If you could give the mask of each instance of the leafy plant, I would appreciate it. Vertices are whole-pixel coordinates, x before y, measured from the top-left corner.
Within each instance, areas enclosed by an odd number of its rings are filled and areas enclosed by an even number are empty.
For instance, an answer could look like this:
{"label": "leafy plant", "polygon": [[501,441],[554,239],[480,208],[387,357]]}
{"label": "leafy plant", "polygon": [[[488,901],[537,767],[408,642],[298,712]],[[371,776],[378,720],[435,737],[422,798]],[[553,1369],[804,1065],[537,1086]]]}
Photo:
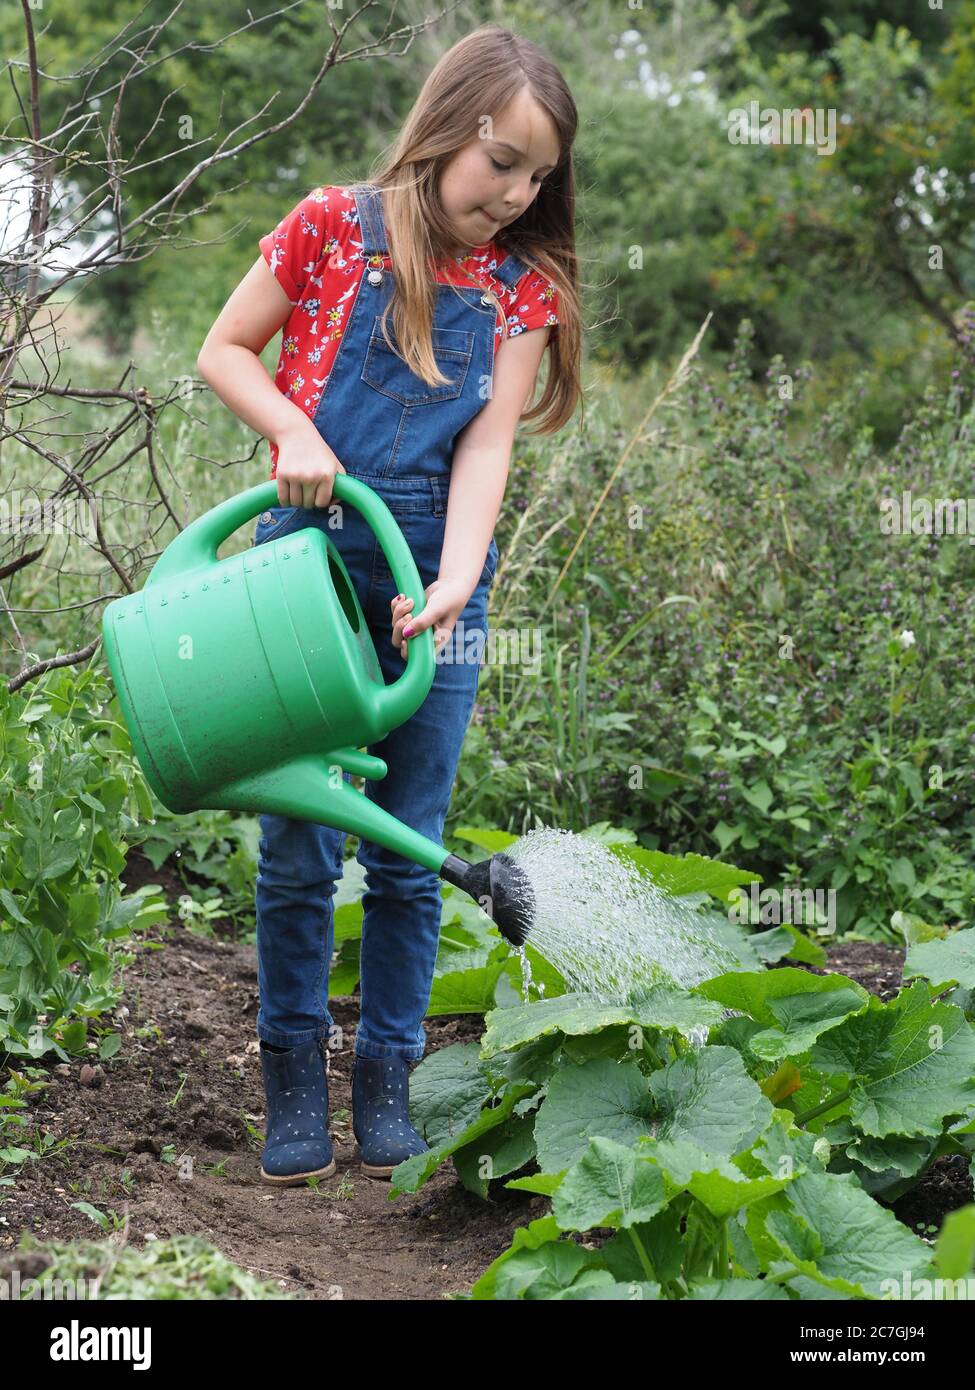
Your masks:
{"label": "leafy plant", "polygon": [[[812,944],[797,932],[757,932],[740,943],[741,966],[687,989],[665,981],[614,1002],[556,987],[553,996],[489,1009],[481,1043],[454,1044],[425,1058],[411,1078],[411,1118],[431,1147],[394,1170],[391,1194],[416,1191],[449,1158],[464,1185],[485,1198],[495,1181],[550,1197],[552,1213],[527,1227],[473,1287],[472,1298],[881,1298],[893,1296],[886,1279],[893,1267],[919,1279],[937,1277],[930,1249],[884,1206],[906,1193],[943,1154],[975,1155],[975,1033],[969,1015],[975,953],[963,931],[918,942],[911,948],[909,972],[919,978],[886,1004],[844,975],[762,965],[761,952],[799,954]],[[744,875],[731,866],[690,857],[686,861],[624,843],[613,846],[662,886],[730,901]],[[471,998],[484,986],[484,947],[454,943],[447,950],[472,954]],[[451,998],[463,989],[463,973],[454,971]],[[485,833],[486,848],[497,848],[495,831]]]}
{"label": "leafy plant", "polygon": [[[81,671],[57,670],[19,696],[0,688],[0,914],[0,1048],[15,1056],[38,1058],[53,1050],[62,1060],[87,1050],[89,1022],[114,1007],[121,994],[118,969],[132,959],[117,943],[166,916],[166,907],[153,884],[123,895],[118,879],[125,862],[125,836],[137,823],[134,813],[147,815],[151,809],[148,788],[132,757],[128,735],[109,710],[111,691],[104,678],[91,668]],[[109,1056],[118,1045],[116,1036],[103,1038],[98,1055]]]}

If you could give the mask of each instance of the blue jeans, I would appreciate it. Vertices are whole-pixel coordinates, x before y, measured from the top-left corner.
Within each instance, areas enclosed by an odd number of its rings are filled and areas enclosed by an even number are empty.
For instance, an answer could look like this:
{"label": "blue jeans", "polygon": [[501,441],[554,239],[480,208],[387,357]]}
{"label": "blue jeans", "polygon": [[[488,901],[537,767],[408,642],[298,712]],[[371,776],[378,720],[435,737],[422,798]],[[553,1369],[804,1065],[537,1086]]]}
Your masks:
{"label": "blue jeans", "polygon": [[[260,999],[256,1033],[265,1041],[284,1047],[328,1037],[333,1023],[328,1007],[328,975],[334,942],[333,896],[342,873],[346,832],[306,821],[266,813],[260,817],[261,835],[256,894],[258,972]],[[442,913],[441,879],[435,872],[364,839],[356,852],[365,876],[360,972],[360,1020],[354,1050],[358,1056],[379,1058],[395,1054],[414,1061],[423,1057],[426,1038],[422,1023],[430,998]],[[387,777],[366,783],[366,794],[392,815],[440,845],[461,750],[474,705],[487,626],[488,595],[498,558],[493,539],[482,574],[454,633],[465,638],[447,644],[451,661],[438,652],[435,678],[428,697],[412,717],[367,750],[388,763]],[[338,546],[361,603],[387,684],[401,675],[406,663],[392,642],[391,602],[398,589],[371,531],[354,507],[328,509],[279,507],[261,515],[255,534],[254,545],[316,525]],[[377,478],[357,474],[387,501],[411,548],[424,588],[437,577],[445,520],[439,487],[428,478]],[[328,524],[340,512],[340,530]]]}

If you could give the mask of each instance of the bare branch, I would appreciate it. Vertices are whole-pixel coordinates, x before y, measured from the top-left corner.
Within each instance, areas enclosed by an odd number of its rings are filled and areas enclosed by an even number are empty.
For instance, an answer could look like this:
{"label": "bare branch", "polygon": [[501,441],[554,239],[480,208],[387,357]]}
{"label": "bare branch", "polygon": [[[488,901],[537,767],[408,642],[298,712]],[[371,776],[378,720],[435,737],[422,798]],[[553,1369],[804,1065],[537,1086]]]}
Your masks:
{"label": "bare branch", "polygon": [[101,641],[100,637],[87,646],[79,650],[42,661],[20,671],[8,684],[8,691],[13,694],[29,681],[35,679],[49,670],[82,663],[90,658],[98,648]]}
{"label": "bare branch", "polygon": [[[49,72],[42,60],[44,30],[35,31],[30,0],[22,0],[25,49],[7,64],[17,112],[0,136],[0,214],[18,226],[2,239],[0,300],[0,457],[15,481],[0,496],[0,613],[10,625],[21,665],[7,687],[13,692],[53,668],[85,662],[100,646],[96,631],[89,645],[48,660],[36,660],[30,625],[71,613],[72,621],[96,624],[110,588],[132,594],[191,510],[193,481],[170,461],[172,412],[177,412],[179,464],[192,463],[197,476],[245,467],[266,443],[253,435],[214,457],[185,431],[200,422],[185,402],[205,385],[190,374],[170,382],[146,381],[131,360],[103,385],[94,373],[72,381],[77,358],[65,354],[64,314],[93,275],[148,259],[160,249],[219,245],[238,234],[239,224],[205,240],[191,235],[194,221],[247,182],[243,161],[250,150],[292,128],[308,112],[332,69],[343,63],[404,55],[419,36],[462,4],[456,0],[414,25],[400,22],[395,1],[362,0],[340,16],[325,6],[322,49],[312,75],[282,108],[282,92],[263,93],[225,128],[222,99],[213,130],[159,152],[160,136],[184,87],[163,81],[165,91],[142,121],[132,122],[132,96],[140,82],[160,80],[165,64],[212,52],[246,34],[280,32],[308,0],[296,0],[237,24],[212,41],[172,39],[188,11],[183,0],[173,0],[162,18],[155,18],[148,1],[113,34],[66,73]],[[133,180],[149,175],[156,191],[149,206],[138,206],[129,195]],[[347,48],[353,29],[365,14],[382,16],[364,42]]]}

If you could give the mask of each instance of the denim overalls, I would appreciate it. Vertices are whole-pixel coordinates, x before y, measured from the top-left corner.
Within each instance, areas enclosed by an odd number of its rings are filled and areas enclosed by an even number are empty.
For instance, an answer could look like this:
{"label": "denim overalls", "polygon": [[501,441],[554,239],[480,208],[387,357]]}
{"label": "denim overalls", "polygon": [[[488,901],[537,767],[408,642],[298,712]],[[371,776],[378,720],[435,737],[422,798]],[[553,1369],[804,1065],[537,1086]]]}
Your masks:
{"label": "denim overalls", "polygon": [[[390,273],[381,268],[386,241],[380,190],[373,185],[356,185],[354,193],[366,264],[346,328],[314,416],[314,424],[350,476],[359,478],[382,496],[403,532],[425,588],[438,577],[455,437],[485,405],[493,371],[496,307],[478,287],[437,285],[432,340],[435,359],[452,384],[431,388],[387,347],[378,322],[392,290]],[[268,813],[262,816],[256,900],[259,991],[258,1037],[285,1047],[329,1036],[328,969],[334,946],[333,895],[342,872],[345,831]],[[436,873],[364,839],[356,855],[364,870],[360,1021],[354,1045],[357,1055],[376,1058],[397,1054],[413,1061],[423,1056],[426,1038],[422,1022],[430,997],[442,913],[441,880]],[[387,777],[364,784],[367,797],[418,832],[440,844],[459,757],[476,696],[487,626],[487,604],[499,552],[492,537],[480,579],[457,625],[465,642],[448,641],[452,660],[438,652],[433,686],[415,715],[367,750],[388,763]],[[320,526],[340,550],[364,611],[387,684],[404,672],[406,662],[392,642],[391,601],[398,589],[372,532],[354,507],[276,507],[260,515],[254,545],[308,526]],[[512,288],[528,268],[510,254],[493,274]],[[470,634],[482,637],[472,660]]]}

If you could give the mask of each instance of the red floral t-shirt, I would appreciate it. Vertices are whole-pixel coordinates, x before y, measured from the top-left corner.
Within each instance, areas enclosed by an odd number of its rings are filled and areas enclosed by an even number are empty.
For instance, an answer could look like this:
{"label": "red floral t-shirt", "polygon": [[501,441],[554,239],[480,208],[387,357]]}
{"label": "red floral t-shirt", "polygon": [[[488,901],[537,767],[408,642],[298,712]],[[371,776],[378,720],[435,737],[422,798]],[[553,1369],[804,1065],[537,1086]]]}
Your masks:
{"label": "red floral t-shirt", "polygon": [[[307,195],[259,244],[261,253],[295,308],[283,328],[281,352],[273,380],[278,389],[313,419],[363,272],[373,267],[392,268],[390,256],[364,257],[354,197],[344,186],[322,186]],[[435,282],[491,289],[505,309],[508,336],[551,325],[557,331],[558,292],[540,273],[528,271],[511,290],[493,274],[507,253],[491,241],[436,267]],[[277,445],[270,443],[272,479],[276,475]],[[503,326],[499,318],[495,330],[495,351],[502,340]]]}

